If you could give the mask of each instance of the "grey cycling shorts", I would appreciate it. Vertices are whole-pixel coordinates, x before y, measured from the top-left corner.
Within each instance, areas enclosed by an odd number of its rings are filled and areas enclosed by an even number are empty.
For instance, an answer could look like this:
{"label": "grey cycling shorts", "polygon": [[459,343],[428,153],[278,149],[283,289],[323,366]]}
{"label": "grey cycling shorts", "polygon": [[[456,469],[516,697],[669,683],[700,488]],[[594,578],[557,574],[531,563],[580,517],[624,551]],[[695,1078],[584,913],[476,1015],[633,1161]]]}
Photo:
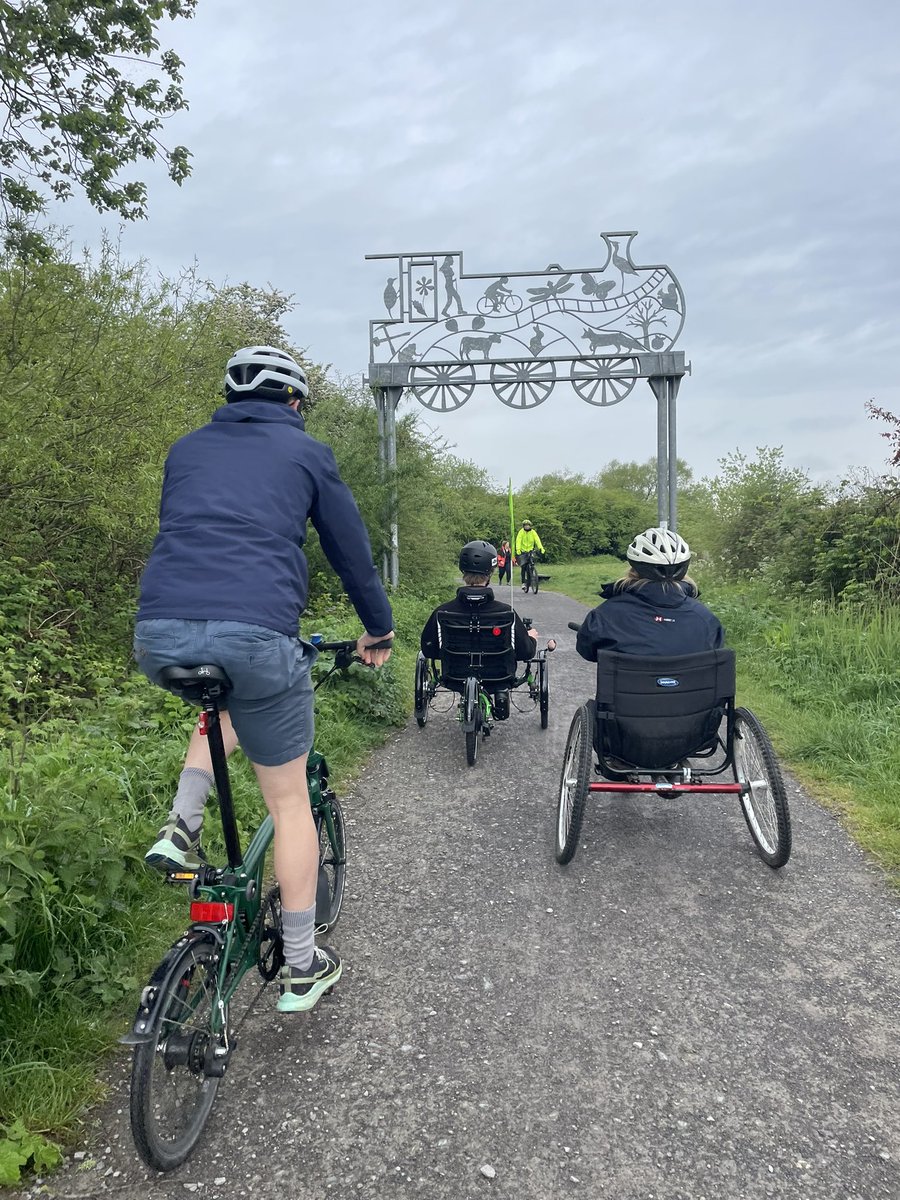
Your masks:
{"label": "grey cycling shorts", "polygon": [[284,764],[310,751],[314,734],[313,691],[310,674],[318,651],[305,641],[264,627],[237,621],[209,620],[153,619],[140,621],[135,628],[134,653],[139,669],[153,682],[158,684],[161,670],[168,666],[219,665],[234,685],[225,702],[242,749],[252,762],[270,767]]}

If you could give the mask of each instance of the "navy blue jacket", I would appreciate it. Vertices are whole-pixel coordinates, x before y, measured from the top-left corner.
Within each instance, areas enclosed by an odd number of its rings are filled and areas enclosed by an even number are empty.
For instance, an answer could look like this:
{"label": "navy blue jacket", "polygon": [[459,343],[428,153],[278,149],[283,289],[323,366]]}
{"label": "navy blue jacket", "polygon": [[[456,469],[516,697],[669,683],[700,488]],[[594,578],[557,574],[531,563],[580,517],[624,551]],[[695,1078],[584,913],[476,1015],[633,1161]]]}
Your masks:
{"label": "navy blue jacket", "polygon": [[210,423],[180,438],[170,449],[165,466],[158,533],[142,577],[138,620],[161,618],[245,621],[295,636],[308,593],[308,567],[302,550],[307,534],[307,519],[312,520],[328,560],[335,569],[366,630],[373,635],[387,634],[392,628],[392,610],[375,568],[368,535],[351,493],[340,477],[332,450],[306,433],[301,417],[287,405],[268,401],[238,401],[217,409]]}
{"label": "navy blue jacket", "polygon": [[644,656],[677,656],[719,648],[724,643],[724,631],[717,617],[695,597],[691,586],[667,585],[651,581],[638,588],[614,592],[614,584],[607,584],[600,590],[605,602],[587,614],[577,634],[576,650],[584,658],[594,663],[599,649]]}

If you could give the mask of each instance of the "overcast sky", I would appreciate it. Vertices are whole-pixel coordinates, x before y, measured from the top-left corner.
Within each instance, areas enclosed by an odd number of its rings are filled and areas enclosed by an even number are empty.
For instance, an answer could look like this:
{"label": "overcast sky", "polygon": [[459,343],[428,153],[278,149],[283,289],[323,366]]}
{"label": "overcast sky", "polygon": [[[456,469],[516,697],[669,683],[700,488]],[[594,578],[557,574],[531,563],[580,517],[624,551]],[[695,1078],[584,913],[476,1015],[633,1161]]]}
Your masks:
{"label": "overcast sky", "polygon": [[[686,295],[687,321],[678,344],[694,367],[679,394],[678,453],[703,475],[730,449],[783,445],[787,459],[819,478],[840,479],[852,465],[883,470],[888,447],[863,409],[868,398],[900,414],[900,6],[893,0],[746,0],[694,0],[611,4],[603,0],[417,0],[342,0],[331,5],[288,0],[200,0],[197,18],[162,31],[183,58],[190,111],[169,124],[165,138],[193,151],[193,176],[181,189],[152,174],[150,220],[124,230],[125,251],[169,272],[195,259],[212,279],[272,284],[297,296],[288,324],[293,341],[343,375],[362,374],[368,361],[368,319],[382,316],[385,270],[366,253],[461,249],[467,271],[539,271],[553,261],[577,268],[604,262],[600,231],[635,229],[634,262],[669,264]],[[607,409],[589,407],[562,384],[539,409],[512,412],[484,387],[459,411],[439,418],[420,408],[424,420],[503,483],[562,468],[591,474],[612,457],[643,460],[655,453],[654,401],[641,381],[626,401]],[[79,201],[54,212],[80,241],[96,242],[104,222]]]}

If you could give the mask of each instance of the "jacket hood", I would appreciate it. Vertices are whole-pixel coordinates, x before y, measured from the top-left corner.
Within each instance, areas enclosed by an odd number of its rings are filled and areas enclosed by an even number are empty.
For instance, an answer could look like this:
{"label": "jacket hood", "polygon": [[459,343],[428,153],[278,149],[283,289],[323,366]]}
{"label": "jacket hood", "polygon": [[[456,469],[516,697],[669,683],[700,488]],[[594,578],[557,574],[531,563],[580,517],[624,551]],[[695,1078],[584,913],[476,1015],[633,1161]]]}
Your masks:
{"label": "jacket hood", "polygon": [[286,404],[274,401],[259,401],[245,400],[228,403],[217,409],[212,416],[213,422],[260,422],[281,423],[305,430],[303,418]]}

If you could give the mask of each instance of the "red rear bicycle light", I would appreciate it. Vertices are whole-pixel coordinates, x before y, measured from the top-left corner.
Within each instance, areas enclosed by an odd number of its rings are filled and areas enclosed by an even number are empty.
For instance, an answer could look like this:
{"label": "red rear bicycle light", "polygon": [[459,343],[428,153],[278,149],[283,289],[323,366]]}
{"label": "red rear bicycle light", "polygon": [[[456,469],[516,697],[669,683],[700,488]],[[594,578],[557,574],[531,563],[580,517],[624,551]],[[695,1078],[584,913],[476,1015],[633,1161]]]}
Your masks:
{"label": "red rear bicycle light", "polygon": [[192,922],[211,923],[217,923],[231,920],[234,913],[234,905],[220,902],[192,901],[190,908],[190,917]]}
{"label": "red rear bicycle light", "polygon": [[500,636],[502,631],[500,627],[493,627],[492,632],[494,637]]}
{"label": "red rear bicycle light", "polygon": [[205,711],[200,713],[198,721],[198,731],[202,736],[206,736],[208,733],[208,728],[209,724],[208,719],[208,715]]}

